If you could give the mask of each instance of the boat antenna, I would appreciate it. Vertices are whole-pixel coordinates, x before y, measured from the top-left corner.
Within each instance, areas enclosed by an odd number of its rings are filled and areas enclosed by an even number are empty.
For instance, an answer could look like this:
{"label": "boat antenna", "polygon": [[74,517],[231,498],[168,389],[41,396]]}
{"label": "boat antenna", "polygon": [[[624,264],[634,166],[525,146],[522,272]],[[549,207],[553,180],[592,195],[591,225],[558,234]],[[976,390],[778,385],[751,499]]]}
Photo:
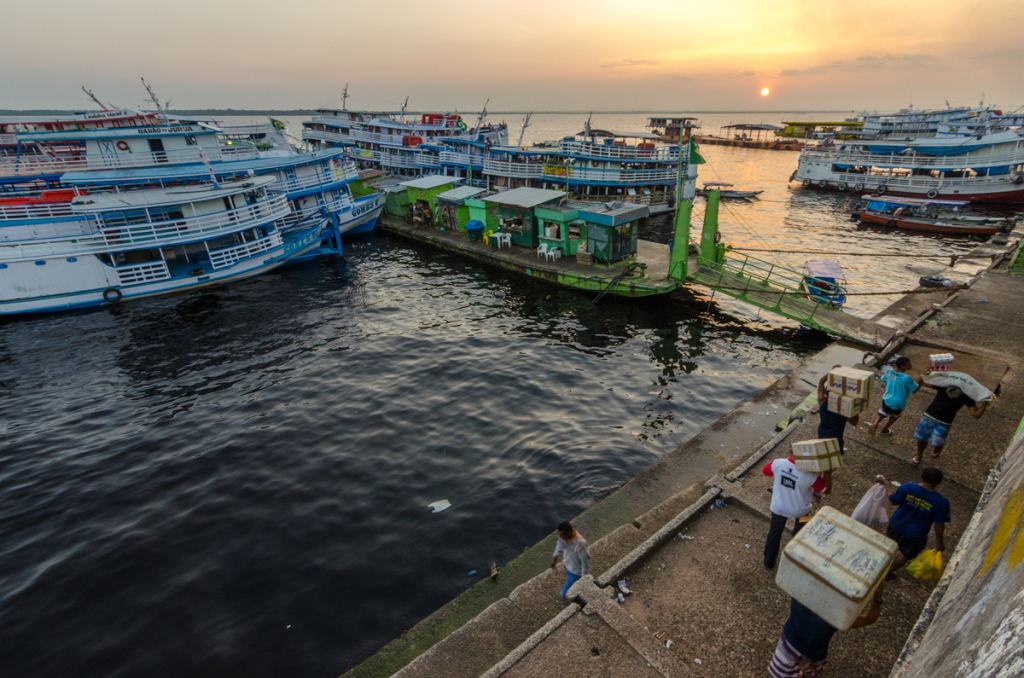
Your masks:
{"label": "boat antenna", "polygon": [[474,131],[474,135],[473,139],[476,140],[478,139],[483,120],[487,114],[487,106],[489,102],[489,98],[488,98],[478,117],[476,126]]}
{"label": "boat antenna", "polygon": [[407,108],[409,97],[407,96],[404,102],[401,107],[401,115],[404,123],[405,119],[405,116]]}
{"label": "boat antenna", "polygon": [[93,92],[89,90],[84,86],[82,86],[82,90],[93,102],[99,106],[101,110],[113,109],[117,107],[110,104],[104,104],[95,96]]}
{"label": "boat antenna", "polygon": [[141,76],[140,79],[144,87],[147,91],[159,114],[162,118],[165,124],[169,124],[168,118],[158,99],[150,86],[145,81]]}
{"label": "boat antenna", "polygon": [[516,147],[521,149],[523,141],[526,128],[530,126],[530,120],[533,112],[529,112],[526,116],[522,126],[518,142]]}
{"label": "boat antenna", "polygon": [[342,104],[343,102],[342,111],[348,110],[346,108],[346,104],[348,96],[347,92],[348,84],[347,82],[343,90],[342,99],[343,99]]}
{"label": "boat antenna", "polygon": [[585,124],[583,136],[585,141],[587,137],[591,137],[591,125],[592,113],[591,111]]}

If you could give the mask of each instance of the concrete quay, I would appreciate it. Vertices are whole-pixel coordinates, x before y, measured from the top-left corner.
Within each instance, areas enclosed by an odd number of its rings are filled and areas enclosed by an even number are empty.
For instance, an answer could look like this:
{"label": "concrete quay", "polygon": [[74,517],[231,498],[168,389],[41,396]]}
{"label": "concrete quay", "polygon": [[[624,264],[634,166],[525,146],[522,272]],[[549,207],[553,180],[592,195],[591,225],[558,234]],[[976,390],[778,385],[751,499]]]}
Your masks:
{"label": "concrete quay", "polygon": [[[829,650],[832,676],[955,675],[957,663],[944,666],[935,657],[949,638],[934,640],[931,619],[951,627],[1009,580],[1017,586],[1001,604],[1007,619],[1024,619],[1024,594],[1010,598],[1023,588],[1024,568],[1014,569],[989,557],[996,539],[1005,546],[995,557],[1007,560],[1023,549],[1021,521],[1005,526],[979,509],[993,505],[1012,516],[1024,481],[1024,444],[1007,452],[1024,412],[1024,336],[1024,278],[1009,276],[997,266],[1017,240],[981,246],[974,257],[938,273],[972,286],[959,292],[906,296],[873,320],[895,330],[888,347],[874,355],[844,341],[832,344],[573,520],[591,544],[592,572],[569,591],[574,603],[563,609],[558,594],[565,572],[547,570],[554,534],[502,568],[498,579],[482,581],[344,675],[349,676],[619,676],[763,676],[788,612],[789,596],[774,586],[774,574],[760,564],[768,524],[769,484],[759,469],[769,459],[784,456],[791,441],[816,437],[817,416],[807,412],[818,378],[834,364],[875,364],[895,351],[917,357],[932,352],[955,352],[964,371],[984,373],[983,383],[999,386],[999,401],[977,422],[962,412],[954,425],[943,458],[924,461],[942,468],[947,478],[939,490],[951,500],[954,521],[946,531],[948,571],[939,585],[922,583],[903,572],[887,587],[882,618],[870,628],[838,633]],[[873,437],[863,428],[847,427],[845,466],[835,474],[835,489],[823,502],[849,514],[880,472],[897,482],[916,481],[919,471],[907,462],[914,450],[912,431],[931,396],[914,395],[891,437]],[[965,571],[975,580],[985,562],[988,589],[977,589],[957,579]],[[622,604],[612,600],[616,581],[625,578],[632,592]],[[960,633],[958,640],[968,651],[990,639]],[[949,598],[951,591],[970,591],[971,600]],[[915,672],[916,662],[931,661],[929,673]],[[964,605],[960,619],[944,610]],[[1006,630],[995,619],[992,633]]]}

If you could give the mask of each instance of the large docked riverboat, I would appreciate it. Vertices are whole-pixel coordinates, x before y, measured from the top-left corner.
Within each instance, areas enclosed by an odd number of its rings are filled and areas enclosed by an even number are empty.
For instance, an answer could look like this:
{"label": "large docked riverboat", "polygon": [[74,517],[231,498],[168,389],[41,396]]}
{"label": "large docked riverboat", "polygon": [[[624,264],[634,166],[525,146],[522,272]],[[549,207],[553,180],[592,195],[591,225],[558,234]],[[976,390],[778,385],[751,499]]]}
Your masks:
{"label": "large docked riverboat", "polygon": [[791,178],[801,182],[806,187],[844,191],[870,191],[883,195],[978,202],[1024,203],[1024,139],[1017,129],[1004,129],[996,132],[940,132],[932,136],[870,140],[859,139],[832,146],[807,147],[801,152],[798,167]]}
{"label": "large docked riverboat", "polygon": [[302,228],[286,240],[277,226],[290,212],[287,197],[267,192],[274,179],[254,177],[244,180],[125,191],[73,190],[47,191],[34,197],[0,197],[0,313],[42,312],[86,307],[223,283],[261,274],[318,248],[326,224],[322,221]]}

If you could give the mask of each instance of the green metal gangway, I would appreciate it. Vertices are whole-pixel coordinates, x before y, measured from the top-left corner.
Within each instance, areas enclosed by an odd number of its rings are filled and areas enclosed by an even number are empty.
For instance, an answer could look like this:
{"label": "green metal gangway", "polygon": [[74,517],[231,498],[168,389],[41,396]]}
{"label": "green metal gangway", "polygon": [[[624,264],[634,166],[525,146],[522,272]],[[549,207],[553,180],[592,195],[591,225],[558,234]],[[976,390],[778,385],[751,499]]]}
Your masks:
{"label": "green metal gangway", "polygon": [[811,299],[803,288],[804,275],[801,271],[730,250],[721,244],[718,232],[718,192],[713,190],[708,195],[704,224],[699,243],[691,243],[689,238],[691,202],[684,200],[680,201],[677,212],[669,277],[696,283],[764,310],[772,312],[810,327],[878,349],[884,347],[896,333],[895,329],[871,320],[862,319]]}
{"label": "green metal gangway", "polygon": [[1024,275],[1024,239],[1022,239],[1010,260],[1007,267],[1008,272],[1015,275]]}

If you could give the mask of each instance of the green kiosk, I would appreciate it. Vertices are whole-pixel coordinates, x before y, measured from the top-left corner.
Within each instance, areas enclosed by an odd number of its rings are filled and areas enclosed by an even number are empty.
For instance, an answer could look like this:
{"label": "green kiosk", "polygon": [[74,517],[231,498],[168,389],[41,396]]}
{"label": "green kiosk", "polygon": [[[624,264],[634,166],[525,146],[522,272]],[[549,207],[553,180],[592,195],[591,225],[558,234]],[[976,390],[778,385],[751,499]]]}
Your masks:
{"label": "green kiosk", "polygon": [[549,209],[557,207],[566,200],[565,192],[529,187],[521,187],[481,198],[488,206],[485,228],[489,230],[496,230],[511,234],[511,243],[523,247],[537,249],[539,241],[539,224],[534,208],[542,206]]}

